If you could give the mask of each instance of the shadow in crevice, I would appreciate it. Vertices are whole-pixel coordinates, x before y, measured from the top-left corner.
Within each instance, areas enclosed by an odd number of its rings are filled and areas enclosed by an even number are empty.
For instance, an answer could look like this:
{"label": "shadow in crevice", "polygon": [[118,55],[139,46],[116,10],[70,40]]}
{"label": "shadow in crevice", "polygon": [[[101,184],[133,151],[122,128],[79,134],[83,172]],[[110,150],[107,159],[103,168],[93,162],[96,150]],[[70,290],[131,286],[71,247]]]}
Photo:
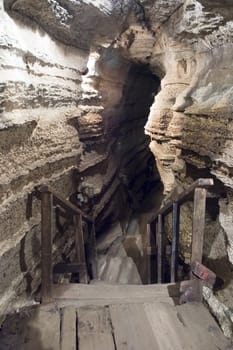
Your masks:
{"label": "shadow in crevice", "polygon": [[173,300],[174,304],[175,305],[179,305],[180,303],[179,304],[181,293],[180,291],[181,285],[180,283],[175,283],[173,284],[169,284],[167,287],[169,297]]}
{"label": "shadow in crevice", "polygon": [[[37,322],[39,318],[39,309],[38,305],[33,307],[27,308],[22,309],[19,313],[9,314],[1,327],[0,332],[0,350],[29,350],[33,349],[40,350],[52,350],[55,348],[52,346],[47,347],[47,346],[43,344],[43,338],[40,327],[41,325],[38,321],[38,328],[37,326]],[[51,336],[55,334],[55,330],[51,327]],[[47,342],[44,338],[45,343]]]}
{"label": "shadow in crevice", "polygon": [[28,271],[28,270],[25,257],[25,245],[26,237],[24,236],[21,241],[20,243],[19,260],[21,272],[26,273],[24,276],[24,277],[26,281],[26,292],[29,296],[31,294],[32,290],[31,284],[33,280],[33,279],[31,275]]}
{"label": "shadow in crevice", "polygon": [[229,259],[227,255],[224,256],[216,259],[212,259],[205,257],[203,259],[203,264],[206,266],[216,274],[218,278],[214,287],[215,290],[219,290],[224,289],[231,283],[233,274],[233,267],[229,260]]}

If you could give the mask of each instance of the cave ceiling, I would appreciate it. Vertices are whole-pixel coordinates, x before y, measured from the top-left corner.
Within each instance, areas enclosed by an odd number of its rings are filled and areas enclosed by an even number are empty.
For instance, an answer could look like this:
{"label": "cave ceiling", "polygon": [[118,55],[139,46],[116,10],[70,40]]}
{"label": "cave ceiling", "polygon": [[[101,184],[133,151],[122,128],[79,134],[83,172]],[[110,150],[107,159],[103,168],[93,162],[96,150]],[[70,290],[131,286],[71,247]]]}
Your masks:
{"label": "cave ceiling", "polygon": [[13,15],[29,19],[38,24],[54,38],[66,44],[74,46],[83,49],[89,49],[93,42],[98,43],[110,43],[131,21],[139,20],[144,16],[141,7],[133,0],[114,0],[94,1],[86,0],[82,1],[74,0],[43,0],[39,1],[29,0],[5,0],[5,8]]}
{"label": "cave ceiling", "polygon": [[[170,36],[180,41],[185,40],[191,43],[196,40],[196,36],[204,38],[207,34],[211,33],[219,27],[232,19],[233,12],[228,9],[233,7],[231,0],[224,1],[224,7],[221,0],[202,0],[198,1],[194,0],[159,0],[155,1],[149,0],[97,0],[93,1],[87,0],[43,0],[39,1],[29,0],[5,0],[4,4],[6,9],[11,15],[32,23],[36,23],[54,38],[67,45],[70,45],[81,49],[88,50],[94,46],[105,46],[110,45],[118,40],[121,35],[133,26],[149,31],[148,40],[155,41],[150,38],[155,36],[157,31],[161,31],[161,27],[166,26]],[[135,40],[135,33],[131,34],[127,33],[131,36],[129,42]]]}

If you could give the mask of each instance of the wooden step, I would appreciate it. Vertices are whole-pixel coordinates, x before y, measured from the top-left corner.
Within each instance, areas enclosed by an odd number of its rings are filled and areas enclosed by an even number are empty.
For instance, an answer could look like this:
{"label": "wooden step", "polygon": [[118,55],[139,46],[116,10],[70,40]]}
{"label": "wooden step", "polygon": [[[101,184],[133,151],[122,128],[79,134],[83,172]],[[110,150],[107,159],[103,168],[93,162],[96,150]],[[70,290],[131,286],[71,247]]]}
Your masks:
{"label": "wooden step", "polygon": [[116,350],[125,350],[130,349],[139,350],[159,350],[159,348],[153,333],[153,330],[148,320],[144,310],[144,304],[126,304],[122,305],[111,305],[109,306],[111,318],[116,346]]}
{"label": "wooden step", "polygon": [[73,304],[77,306],[94,305],[104,305],[124,303],[143,303],[147,301],[150,302],[166,302],[173,305],[178,303],[179,289],[178,285],[174,284],[164,285],[117,285],[98,283],[96,284],[79,284],[57,285],[53,285],[53,297],[60,306],[70,305]]}
{"label": "wooden step", "polygon": [[[132,304],[125,304],[111,305],[104,307],[83,307],[78,309],[78,331],[79,337],[78,350],[100,350],[104,349],[115,350],[197,350],[228,350],[232,349],[231,343],[224,336],[216,323],[205,307],[199,303],[185,304],[178,307],[170,305],[166,303],[148,303]],[[113,348],[113,339],[115,346]]]}
{"label": "wooden step", "polygon": [[76,309],[73,307],[67,307],[63,309],[62,309],[60,315],[61,313],[61,327],[60,342],[61,346],[60,350],[76,350],[77,339],[76,338],[77,333],[76,320]]}
{"label": "wooden step", "polygon": [[163,350],[233,350],[232,344],[224,336],[213,318],[202,303],[189,303],[179,306],[172,305],[168,303],[158,302],[133,303],[108,304],[104,306],[92,305],[81,307],[72,306],[63,308],[59,308],[57,304],[52,304],[38,307],[31,318],[27,318],[24,333],[18,333],[24,337],[19,343],[18,350],[29,350],[33,349],[40,350],[46,349],[53,350]]}
{"label": "wooden step", "polygon": [[78,349],[87,350],[116,350],[114,344],[114,340],[113,335],[108,308],[104,307],[91,307],[82,308],[78,309],[78,324]]}
{"label": "wooden step", "polygon": [[233,343],[231,346],[229,341],[225,338],[222,332],[214,319],[206,307],[201,303],[187,303],[182,305],[177,306],[176,309],[178,314],[178,318],[180,319],[184,326],[185,331],[189,334],[189,339],[192,343],[194,349],[207,350],[213,350],[224,349],[229,350],[233,349]]}

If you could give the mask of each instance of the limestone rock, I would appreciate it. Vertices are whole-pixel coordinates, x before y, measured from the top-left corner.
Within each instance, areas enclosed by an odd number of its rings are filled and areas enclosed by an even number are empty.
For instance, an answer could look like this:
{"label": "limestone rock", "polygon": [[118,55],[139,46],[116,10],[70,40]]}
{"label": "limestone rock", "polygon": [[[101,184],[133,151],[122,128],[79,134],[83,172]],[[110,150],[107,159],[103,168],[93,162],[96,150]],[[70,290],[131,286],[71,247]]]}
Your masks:
{"label": "limestone rock", "polygon": [[[37,287],[40,279],[37,269],[39,257],[30,246],[39,236],[39,202],[34,205],[34,221],[27,221],[25,215],[27,195],[37,183],[47,182],[68,198],[71,194],[85,199],[83,208],[89,212],[94,209],[99,230],[108,222],[115,222],[120,216],[126,228],[130,212],[138,209],[148,191],[143,184],[147,181],[151,158],[148,152],[149,146],[154,156],[165,192],[171,195],[178,185],[179,191],[199,177],[214,177],[216,182],[207,211],[209,223],[205,238],[208,243],[204,249],[206,262],[213,260],[213,251],[217,254],[216,244],[222,247],[222,257],[231,272],[233,262],[231,225],[232,219],[232,147],[233,76],[232,67],[233,39],[233,6],[231,1],[209,0],[140,0],[61,1],[53,0],[34,1],[30,0],[0,0],[0,67],[1,71],[0,94],[0,134],[1,167],[0,190],[2,220],[0,235],[2,275],[6,273],[9,262],[14,260],[8,271],[11,276],[4,278],[4,290],[1,298],[4,311],[16,296],[12,288],[20,292],[26,290],[25,275],[34,273],[33,290]],[[191,206],[186,206],[184,227],[185,244],[189,245],[188,229],[191,225]],[[27,265],[23,272],[19,262],[24,238]],[[231,289],[227,283],[224,287],[226,294]],[[154,171],[153,182],[159,177]],[[143,125],[149,138],[143,135]],[[128,208],[123,207],[125,202],[129,203]]]}
{"label": "limestone rock", "polygon": [[217,319],[223,330],[225,335],[229,338],[232,338],[232,327],[233,317],[232,310],[228,308],[223,304],[216,298],[211,290],[207,287],[203,287],[203,292],[204,298],[208,304],[213,314]]}
{"label": "limestone rock", "polygon": [[133,17],[140,17],[140,7],[132,0],[103,0],[105,1],[97,0],[93,1],[87,0],[77,1],[73,0],[71,1],[66,0],[61,2],[56,0],[45,0],[38,2],[31,0],[5,0],[5,5],[8,11],[19,16],[29,18],[37,23],[50,34],[63,43],[78,47],[85,50],[89,49],[91,45],[99,43],[110,43],[115,38],[125,25],[131,13]]}

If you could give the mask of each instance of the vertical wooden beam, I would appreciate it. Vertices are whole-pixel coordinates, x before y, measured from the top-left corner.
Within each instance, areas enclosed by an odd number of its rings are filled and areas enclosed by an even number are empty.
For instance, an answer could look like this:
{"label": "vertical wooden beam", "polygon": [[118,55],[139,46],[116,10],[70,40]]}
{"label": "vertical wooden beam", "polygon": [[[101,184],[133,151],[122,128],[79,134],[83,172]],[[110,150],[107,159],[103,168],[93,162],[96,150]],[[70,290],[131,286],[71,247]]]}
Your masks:
{"label": "vertical wooden beam", "polygon": [[74,215],[73,221],[74,219],[75,237],[75,245],[77,262],[80,263],[86,262],[85,261],[85,257],[84,244],[83,231],[82,222],[82,218],[80,214],[78,215]]}
{"label": "vertical wooden beam", "polygon": [[42,303],[46,303],[51,301],[52,297],[52,230],[53,208],[53,198],[52,194],[45,189],[41,194],[41,264],[42,268],[41,275],[42,280],[41,283],[41,297]]}
{"label": "vertical wooden beam", "polygon": [[158,225],[156,241],[157,241],[157,283],[162,283],[163,281],[164,263],[164,219],[162,215],[160,213],[158,216]]}
{"label": "vertical wooden beam", "polygon": [[[151,224],[149,223],[147,223],[147,254],[147,270],[147,283],[150,284],[151,282],[151,233],[152,235],[151,228]],[[149,249],[149,253],[148,251]]]}
{"label": "vertical wooden beam", "polygon": [[79,274],[80,282],[82,283],[86,283],[88,282],[87,273],[86,260],[84,242],[84,236],[83,231],[82,218],[81,214],[77,215],[74,215],[73,221],[74,219],[75,237],[75,245],[77,262],[82,264],[82,266],[81,270]]}
{"label": "vertical wooden beam", "polygon": [[179,239],[179,232],[180,212],[180,208],[178,203],[174,202],[173,204],[172,221],[172,246],[171,265],[171,282],[175,282],[177,279],[178,260],[178,256],[179,252],[178,253]]}
{"label": "vertical wooden beam", "polygon": [[206,198],[206,189],[202,188],[197,188],[195,189],[194,198],[194,205],[193,220],[192,241],[192,248],[191,263],[195,261],[202,262],[203,246],[204,236],[205,220]]}
{"label": "vertical wooden beam", "polygon": [[91,226],[91,260],[92,278],[94,279],[98,279],[98,275],[97,260],[97,255],[96,240],[95,223],[93,222]]}
{"label": "vertical wooden beam", "polygon": [[151,243],[152,247],[151,262],[152,266],[151,271],[151,282],[149,283],[153,283],[156,281],[157,267],[157,255],[156,244],[157,246],[156,237],[156,220],[154,220],[151,224]]}
{"label": "vertical wooden beam", "polygon": [[[204,236],[205,220],[206,200],[206,195],[207,191],[203,188],[196,188],[194,195],[194,204],[193,219],[192,242],[191,265],[195,261],[202,263],[203,248]],[[193,275],[191,270],[191,279],[196,279],[196,283],[197,287],[193,292],[195,301],[202,301],[202,282]]]}

